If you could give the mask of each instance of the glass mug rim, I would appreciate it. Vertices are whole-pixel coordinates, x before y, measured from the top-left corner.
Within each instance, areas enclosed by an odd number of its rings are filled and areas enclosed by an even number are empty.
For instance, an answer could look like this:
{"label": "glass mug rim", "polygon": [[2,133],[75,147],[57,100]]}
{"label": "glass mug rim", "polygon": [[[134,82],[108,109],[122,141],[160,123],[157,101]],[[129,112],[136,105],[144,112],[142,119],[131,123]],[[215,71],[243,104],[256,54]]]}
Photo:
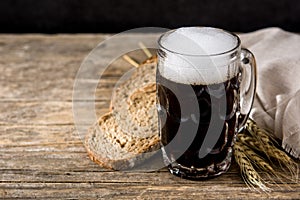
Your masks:
{"label": "glass mug rim", "polygon": [[218,53],[206,54],[190,54],[178,52],[170,49],[162,45],[162,39],[175,31],[179,29],[180,28],[170,30],[162,34],[158,39],[158,43],[159,49],[162,49],[170,53],[171,53],[184,56],[195,57],[205,57],[218,56],[222,56],[224,55],[233,53],[239,50],[241,45],[241,41],[239,37],[234,33],[223,29],[211,27],[201,26],[196,26],[196,28],[208,28],[221,31],[222,32],[224,32],[232,36],[237,40],[237,45],[232,48],[226,51]]}

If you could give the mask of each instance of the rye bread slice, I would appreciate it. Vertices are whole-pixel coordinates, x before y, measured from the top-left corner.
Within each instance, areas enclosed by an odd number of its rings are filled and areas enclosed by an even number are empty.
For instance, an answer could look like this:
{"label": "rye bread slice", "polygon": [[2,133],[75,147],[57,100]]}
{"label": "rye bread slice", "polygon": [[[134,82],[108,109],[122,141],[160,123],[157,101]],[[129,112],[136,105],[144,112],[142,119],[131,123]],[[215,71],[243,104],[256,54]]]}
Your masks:
{"label": "rye bread slice", "polygon": [[[139,126],[131,127],[131,132],[126,132],[119,124],[116,120],[113,114],[114,113],[108,113],[99,118],[99,126],[100,130],[111,143],[116,145],[120,147],[128,152],[138,153],[142,153],[147,152],[155,147],[156,148],[159,142],[159,137],[157,133],[157,129],[155,125],[154,126],[155,127],[149,127],[149,131],[148,133],[142,132],[139,131]],[[150,125],[148,126],[153,126],[153,125],[148,124]]]}
{"label": "rye bread slice", "polygon": [[[143,132],[148,133],[151,131],[151,126],[157,122],[157,113],[155,105],[155,92],[156,90],[155,86],[156,66],[156,62],[152,63],[146,63],[136,69],[129,79],[120,84],[118,88],[116,88],[111,101],[111,109],[114,114],[116,119],[121,127],[127,131],[127,132],[131,132],[131,128],[138,126],[139,132]],[[148,94],[152,92],[151,101],[147,101],[147,103],[141,102],[139,108],[134,108],[133,104],[135,105],[136,102],[132,102],[130,99],[133,94]],[[143,120],[145,116],[150,116],[152,121]],[[146,93],[140,93],[144,90],[150,89],[152,91],[146,91]],[[147,99],[141,99],[143,101]],[[128,120],[132,118],[134,120]],[[132,134],[136,134],[133,131]]]}
{"label": "rye bread slice", "polygon": [[[101,166],[109,169],[118,170],[123,170],[132,168],[142,163],[153,155],[155,154],[155,152],[146,154],[144,153],[150,152],[159,148],[159,142],[156,141],[156,139],[145,139],[144,142],[141,146],[136,144],[131,147],[132,151],[128,151],[126,148],[126,144],[118,142],[118,140],[122,141],[122,138],[116,139],[114,143],[102,129],[99,125],[99,122],[91,126],[86,137],[85,142],[85,146],[89,156],[92,160]],[[110,114],[107,114],[108,120],[110,120]]]}
{"label": "rye bread slice", "polygon": [[132,153],[126,151],[120,147],[113,144],[109,141],[105,135],[100,131],[98,122],[97,124],[96,122],[92,127],[89,128],[88,133],[86,136],[85,142],[85,146],[89,156],[92,160],[101,166],[110,169],[118,169],[120,170],[124,168],[126,169],[130,164],[130,160],[133,156]]}
{"label": "rye bread slice", "polygon": [[[111,102],[111,112],[103,115],[94,126],[90,128],[86,136],[85,145],[91,159],[103,167],[118,170],[132,168],[144,160],[146,155],[148,157],[152,154],[144,154],[144,153],[159,149],[160,143],[158,132],[157,114],[155,106],[155,90],[155,75],[156,65],[155,61],[147,61],[133,73],[131,77],[125,81],[116,89]],[[121,118],[124,116],[128,116],[125,118]]]}
{"label": "rye bread slice", "polygon": [[138,124],[139,127],[151,127],[153,131],[157,131],[158,129],[159,128],[155,125],[157,118],[157,112],[155,107],[156,101],[155,102],[156,96],[156,83],[151,83],[153,84],[149,84],[142,88],[137,89],[128,99],[127,106],[128,104],[128,113],[129,117],[133,120],[134,123]]}
{"label": "rye bread slice", "polygon": [[117,86],[114,91],[112,95],[111,103],[110,108],[111,111],[116,110],[114,111],[122,110],[122,109],[126,103],[127,99],[135,90],[143,87],[151,83],[155,83],[156,77],[156,63],[147,63],[143,64],[139,67],[133,69],[133,74],[129,75],[130,77],[117,83]]}

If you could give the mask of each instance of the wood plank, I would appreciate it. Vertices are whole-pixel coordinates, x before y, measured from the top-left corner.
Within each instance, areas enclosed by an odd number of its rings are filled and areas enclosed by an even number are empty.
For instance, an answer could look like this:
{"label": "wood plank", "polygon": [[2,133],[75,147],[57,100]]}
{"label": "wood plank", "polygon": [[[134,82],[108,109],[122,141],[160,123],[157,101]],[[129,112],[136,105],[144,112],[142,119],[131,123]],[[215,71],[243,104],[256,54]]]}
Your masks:
{"label": "wood plank", "polygon": [[[172,191],[179,197],[185,198],[190,196],[186,196],[190,190],[194,191],[195,196],[190,197],[194,198],[206,195],[208,191],[219,197],[219,192],[222,192],[221,198],[232,195],[229,191],[247,194],[256,197],[261,197],[259,193],[251,191],[245,187],[244,183],[239,175],[239,171],[236,164],[232,166],[228,173],[214,179],[210,179],[205,181],[191,181],[178,178],[169,174],[166,170],[150,173],[130,172],[118,172],[102,169],[90,161],[80,143],[68,143],[64,145],[58,144],[58,148],[54,142],[50,147],[37,143],[36,146],[30,146],[20,148],[8,147],[4,151],[1,147],[0,166],[1,182],[6,184],[0,185],[0,189],[3,189],[8,196],[11,190],[13,194],[19,194],[14,190],[24,190],[23,196],[35,194],[38,189],[43,190],[43,188],[35,188],[37,184],[47,183],[46,187],[50,191],[52,187],[56,187],[53,192],[59,189],[61,195],[70,195],[65,184],[70,184],[73,188],[80,187],[84,187],[84,183],[95,184],[102,188],[109,190],[110,195],[116,195],[117,190],[111,191],[111,187],[116,188],[123,184],[122,191],[126,187],[133,191],[129,193],[125,192],[123,197],[137,197],[137,190],[148,190],[142,194],[146,197],[154,192],[161,195]],[[291,199],[297,195],[299,184],[290,183],[291,191],[283,190],[289,193]],[[282,189],[278,188],[272,192],[272,196],[280,193]],[[49,198],[42,193],[37,198]],[[97,192],[97,188],[93,188],[93,192]],[[13,148],[13,152],[7,149]],[[87,193],[83,197],[89,197]],[[12,186],[9,188],[5,187],[8,185]],[[201,186],[202,188],[194,189]],[[210,198],[214,196],[206,196]],[[182,187],[186,189],[179,189]],[[54,198],[58,196],[51,196]],[[280,197],[286,197],[281,195]]]}
{"label": "wood plank", "polygon": [[176,177],[168,173],[165,168],[155,172],[148,172],[148,173],[132,171],[133,172],[123,172],[107,170],[104,170],[100,168],[95,168],[94,171],[88,170],[89,171],[71,170],[51,170],[21,169],[1,169],[2,172],[6,172],[2,176],[1,182],[30,182],[34,183],[39,182],[55,183],[72,182],[76,183],[81,182],[113,183],[126,183],[130,184],[135,183],[154,183],[162,185],[167,184],[181,184],[196,185],[200,183],[203,184],[214,185],[216,180],[221,184],[229,184],[242,185],[244,184],[241,180],[237,173],[236,166],[234,166],[229,172],[217,178],[205,181],[192,181]]}
{"label": "wood plank", "polygon": [[[0,125],[53,125],[72,125],[74,124],[72,108],[72,102],[48,101],[43,102],[4,102],[0,103]],[[95,110],[98,117],[108,111],[109,106],[108,102],[95,102]],[[91,118],[84,118],[78,123],[83,124],[90,125],[95,121],[91,121],[90,122]],[[81,109],[85,109],[84,105]],[[86,102],[82,102],[83,104]]]}
{"label": "wood plank", "polygon": [[1,33],[0,41],[1,63],[21,63],[25,61],[29,62],[39,60],[52,60],[57,62],[62,59],[68,57],[73,59],[74,61],[79,55],[81,60],[85,54],[89,52],[100,42],[107,38],[110,35],[103,35],[99,34],[95,35],[91,34],[73,35],[43,35],[33,34],[35,35],[28,34],[16,35],[10,34],[6,35]]}
{"label": "wood plank", "polygon": [[[165,197],[169,197],[169,195],[174,198],[198,198],[204,195],[205,197],[210,198],[216,197],[221,198],[239,199],[244,198],[262,198],[267,199],[271,197],[280,197],[280,199],[296,199],[299,194],[299,184],[289,183],[290,189],[288,190],[274,185],[273,190],[269,195],[252,191],[245,186],[241,178],[238,174],[237,164],[233,164],[229,172],[216,178],[203,181],[192,181],[178,178],[170,174],[164,170],[150,173],[102,171],[100,167],[95,167],[93,171],[89,171],[94,167],[87,165],[87,169],[77,167],[65,169],[63,167],[51,169],[52,168],[42,168],[42,166],[22,169],[18,168],[4,169],[0,168],[1,174],[1,178],[0,191],[4,191],[7,197],[20,197],[24,198],[34,194],[39,198],[72,197],[91,197],[89,190],[96,194],[99,192],[100,197],[106,198],[108,196],[101,194],[100,188],[109,191],[106,195],[111,195],[117,199],[119,198],[118,193],[122,193],[124,198],[137,198],[141,190],[143,190],[143,197],[154,197],[158,198]],[[77,194],[75,190],[79,188],[88,193]],[[50,194],[42,192],[45,188]],[[66,165],[70,166],[71,162]],[[64,166],[64,163],[59,164]]]}
{"label": "wood plank", "polygon": [[81,138],[77,135],[77,131],[73,125],[66,125],[62,126],[58,125],[31,125],[33,126],[27,125],[23,125],[15,124],[17,125],[0,126],[0,152],[5,151],[16,151],[11,149],[13,147],[15,148],[20,147],[22,148],[28,146],[33,146],[34,149],[38,146],[62,144],[73,144],[78,143]]}
{"label": "wood plank", "polygon": [[[14,82],[6,81],[0,81],[0,103],[3,102],[14,101],[12,102],[21,101],[69,101],[73,101],[73,93],[74,79],[58,79],[54,81],[50,80],[40,81],[38,84],[34,81],[28,81],[24,82],[20,81],[12,81]],[[119,79],[115,77],[111,77],[107,78],[103,78],[100,80],[83,80],[86,87],[78,88],[79,92],[83,94],[76,100],[82,100],[109,101],[111,98],[111,94],[116,82]],[[90,89],[89,91],[89,86],[93,87],[93,86],[97,85],[96,91]],[[89,97],[92,96],[93,98]]]}
{"label": "wood plank", "polygon": [[[1,73],[0,82],[0,100],[14,100],[18,99],[25,100],[65,100],[70,101],[72,98],[72,93],[75,76],[80,66],[84,59],[97,44],[111,35],[102,35],[55,35],[51,36],[33,35],[0,35],[0,69]],[[99,67],[106,67],[101,65],[101,63],[112,62],[105,72],[102,78],[106,78],[106,82],[104,81],[102,88],[106,88],[109,81],[113,85],[123,73],[132,67],[131,65],[119,57],[114,57],[113,48],[111,50],[102,55],[100,50],[98,62]],[[127,54],[140,61],[147,59],[141,49]],[[97,92],[101,92],[103,97],[107,99],[110,97],[104,95],[100,88]],[[95,67],[96,71],[89,73],[93,75],[100,73]],[[126,46],[126,43],[122,44],[110,44],[117,46]],[[98,82],[99,76],[92,76]],[[138,41],[132,41],[138,47]],[[153,34],[145,37],[153,38]],[[98,47],[105,48],[105,45]],[[132,38],[132,34],[127,37]]]}
{"label": "wood plank", "polygon": [[[169,174],[166,170],[148,173],[134,172],[116,172],[102,169],[97,166],[87,158],[77,157],[79,155],[77,151],[72,158],[65,157],[65,159],[60,160],[63,156],[49,156],[56,159],[42,161],[44,160],[39,158],[46,158],[45,153],[30,155],[38,162],[33,162],[25,156],[25,161],[30,163],[24,165],[24,163],[6,168],[0,167],[0,171],[3,172],[1,178],[0,190],[5,191],[7,196],[12,197],[19,197],[14,195],[19,194],[18,191],[22,191],[22,197],[31,197],[29,195],[38,194],[37,198],[54,198],[60,196],[78,198],[75,188],[81,188],[83,191],[90,190],[94,193],[98,193],[100,188],[110,191],[107,194],[118,199],[117,194],[121,192],[124,198],[136,198],[140,193],[137,191],[145,190],[142,197],[153,197],[154,194],[156,198],[164,197],[164,194],[169,194],[173,197],[182,198],[198,198],[204,195],[208,198],[214,198],[217,194],[218,198],[232,197],[240,199],[242,194],[251,197],[269,198],[271,196],[248,189],[245,185],[241,178],[236,164],[234,163],[229,172],[219,177],[203,181],[192,181],[179,178]],[[292,188],[288,190],[285,188],[275,187],[271,195],[286,199],[295,199],[299,193],[299,184],[292,183],[288,185]],[[42,191],[46,188],[49,191],[56,192],[47,197],[44,192],[37,193],[37,190]],[[84,197],[91,197],[89,192],[81,194]],[[92,185],[92,188],[85,188],[86,183]],[[23,168],[19,168],[15,166],[22,166]],[[280,193],[284,191],[284,196]],[[106,195],[100,197],[106,198]],[[59,189],[59,195],[57,193]]]}
{"label": "wood plank", "polygon": [[241,187],[234,184],[223,185],[209,184],[205,184],[208,182],[198,182],[198,184],[186,185],[188,184],[174,184],[170,183],[163,186],[156,183],[137,183],[133,184],[111,183],[95,183],[91,182],[87,183],[45,183],[42,182],[38,183],[25,183],[21,184],[7,183],[0,183],[0,194],[2,193],[4,197],[23,198],[92,198],[115,199],[181,199],[248,199],[298,199],[299,195],[298,191],[287,192],[283,192],[279,190],[274,191],[270,194],[254,192],[246,188]]}

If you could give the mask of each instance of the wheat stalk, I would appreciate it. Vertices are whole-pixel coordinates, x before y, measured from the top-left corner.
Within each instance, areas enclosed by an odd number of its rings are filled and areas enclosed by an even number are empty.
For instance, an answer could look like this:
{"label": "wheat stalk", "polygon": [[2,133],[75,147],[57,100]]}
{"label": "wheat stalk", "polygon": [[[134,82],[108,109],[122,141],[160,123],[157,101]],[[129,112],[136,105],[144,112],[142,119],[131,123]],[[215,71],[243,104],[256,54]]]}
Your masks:
{"label": "wheat stalk", "polygon": [[240,151],[244,152],[247,156],[249,158],[250,158],[252,163],[255,164],[256,167],[261,169],[262,170],[270,172],[274,174],[275,174],[275,172],[271,165],[266,162],[263,158],[256,153],[249,147],[246,145],[242,145],[244,144],[240,142],[236,142],[235,147],[237,149]]}
{"label": "wheat stalk", "polygon": [[258,187],[263,191],[268,191],[271,189],[270,188],[266,186],[266,185],[261,177],[254,168],[250,160],[244,152],[241,146],[235,144],[233,148],[234,150],[234,156],[236,161],[240,167],[242,177],[244,181],[250,188],[255,189]]}
{"label": "wheat stalk", "polygon": [[272,160],[276,161],[284,172],[286,168],[289,171],[292,177],[292,180],[297,181],[298,181],[299,168],[297,163],[282,150],[279,149],[276,145],[276,143],[274,143],[275,139],[270,136],[270,134],[263,129],[259,128],[254,122],[249,120],[246,127],[249,134],[249,136],[245,135],[238,137],[246,144],[260,152],[263,152],[268,158],[272,164]]}
{"label": "wheat stalk", "polygon": [[291,189],[291,187],[282,180],[286,178],[286,174],[281,173],[277,171],[261,156],[248,146],[244,144],[240,141],[238,140],[235,145],[235,148],[244,153],[254,165],[256,168],[264,172],[268,176],[268,180],[273,183],[277,185],[278,185],[275,180],[275,179],[278,181],[287,188]]}
{"label": "wheat stalk", "polygon": [[137,68],[138,66],[139,68],[139,64],[137,62],[127,55],[123,55],[123,59],[125,60],[132,65]]}
{"label": "wheat stalk", "polygon": [[[234,150],[236,162],[240,165],[241,171],[242,176],[246,184],[252,187],[258,187],[264,191],[268,191],[269,188],[266,185],[263,179],[260,177],[255,168],[256,168],[266,173],[269,178],[269,180],[276,184],[275,178],[288,188],[290,188],[283,179],[287,180],[286,179],[298,182],[298,178],[299,170],[298,164],[283,151],[279,149],[277,141],[265,130],[258,127],[254,121],[248,119],[245,129],[237,135],[237,140],[234,146]],[[286,173],[279,172],[276,167],[278,166],[272,161],[276,161],[284,172],[289,172],[290,176]],[[261,156],[263,154],[265,158]]]}
{"label": "wheat stalk", "polygon": [[138,44],[148,58],[151,58],[152,56],[151,52],[150,52],[146,46],[141,42],[138,43]]}

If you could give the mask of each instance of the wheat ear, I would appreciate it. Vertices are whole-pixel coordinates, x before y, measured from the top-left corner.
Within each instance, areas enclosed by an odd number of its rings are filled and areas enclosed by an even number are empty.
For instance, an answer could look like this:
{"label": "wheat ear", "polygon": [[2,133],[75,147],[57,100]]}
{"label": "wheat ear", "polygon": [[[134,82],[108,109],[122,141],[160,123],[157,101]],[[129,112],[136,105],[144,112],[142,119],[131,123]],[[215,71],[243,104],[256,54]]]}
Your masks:
{"label": "wheat ear", "polygon": [[260,156],[256,153],[250,148],[246,145],[245,145],[240,142],[236,142],[235,147],[246,154],[249,159],[250,157],[251,162],[258,168],[265,171],[270,172],[273,174],[275,174],[275,170]]}
{"label": "wheat ear", "polygon": [[[277,180],[287,188],[291,189],[291,187],[282,180],[285,179],[286,179],[286,174],[281,173],[277,171],[261,156],[252,149],[238,140],[235,144],[236,148],[240,149],[239,150],[244,152],[249,159],[254,165],[257,168],[266,173],[266,174],[271,182],[281,187],[281,186],[277,184],[275,180]],[[239,134],[243,134],[245,133],[241,133]]]}
{"label": "wheat ear", "polygon": [[246,124],[246,128],[248,132],[249,132],[251,136],[264,143],[270,143],[274,144],[279,145],[274,136],[271,135],[267,130],[259,128],[255,122],[253,120],[249,119]]}
{"label": "wheat ear", "polygon": [[[292,177],[292,180],[298,181],[299,168],[297,163],[282,150],[281,150],[275,145],[278,143],[274,143],[275,139],[271,137],[269,133],[263,129],[259,128],[253,121],[248,121],[247,125],[247,129],[248,133],[252,136],[253,140],[256,140],[255,145],[260,149],[256,149],[258,150],[265,153],[265,154],[269,159],[273,157],[273,160],[277,161],[282,169],[283,170],[287,169],[290,173]],[[247,141],[254,145],[254,141],[250,142],[249,140]]]}
{"label": "wheat ear", "polygon": [[256,190],[256,187],[258,187],[263,191],[268,191],[271,189],[267,187],[264,182],[260,175],[258,174],[251,163],[251,162],[247,156],[240,147],[241,146],[236,145],[235,144],[233,148],[234,150],[234,156],[236,161],[240,167],[242,177],[245,183],[251,188]]}

